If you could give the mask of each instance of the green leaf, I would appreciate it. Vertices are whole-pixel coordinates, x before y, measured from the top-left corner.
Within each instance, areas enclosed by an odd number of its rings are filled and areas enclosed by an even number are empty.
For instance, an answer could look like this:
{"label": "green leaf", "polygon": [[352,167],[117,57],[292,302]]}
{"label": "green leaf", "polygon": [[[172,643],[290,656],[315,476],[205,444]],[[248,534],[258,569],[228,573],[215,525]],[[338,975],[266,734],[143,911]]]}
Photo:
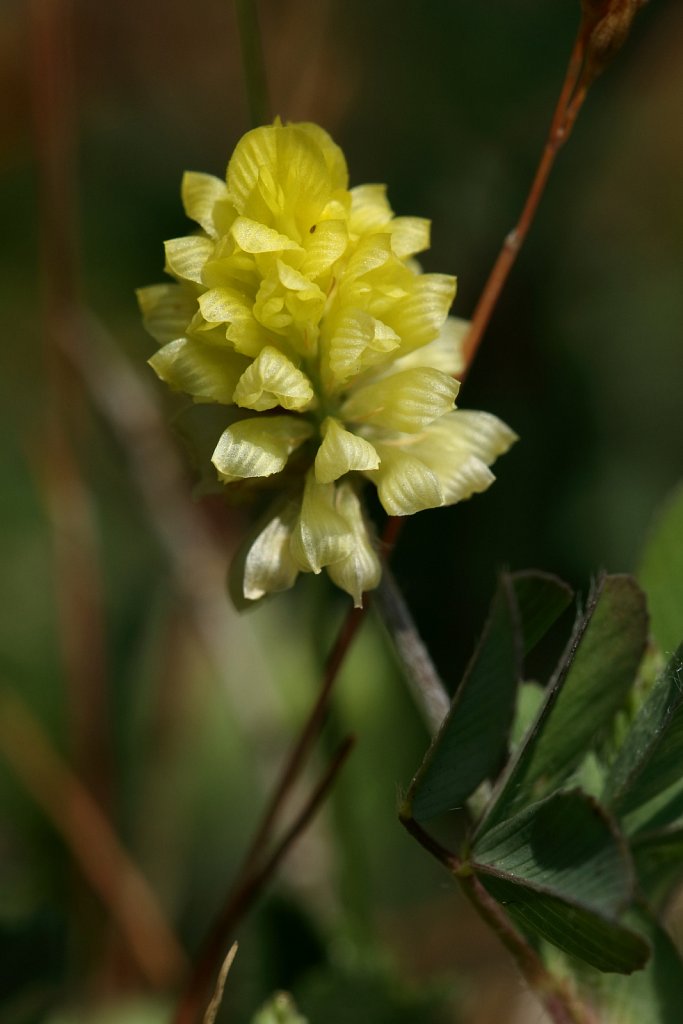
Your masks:
{"label": "green leaf", "polygon": [[636,836],[633,840],[631,846],[639,884],[651,905],[660,905],[668,896],[683,874],[683,825],[673,828],[656,830]]}
{"label": "green leaf", "polygon": [[514,710],[516,689],[521,674],[522,638],[528,651],[569,603],[571,593],[564,583],[546,574],[529,572],[521,574],[501,576],[482,637],[455,696],[448,715],[410,786],[408,797],[409,812],[417,819],[424,820],[461,805],[484,779],[497,773],[504,757]]}
{"label": "green leaf", "polygon": [[555,575],[533,570],[514,573],[511,577],[520,614],[523,636],[524,654],[528,654],[544,636],[572,600],[572,589]]}
{"label": "green leaf", "polygon": [[630,973],[643,967],[650,953],[650,946],[642,936],[605,915],[574,905],[552,895],[523,887],[506,879],[493,877],[482,877],[482,882],[493,897],[505,906],[505,910],[522,931],[531,936],[541,936],[568,954],[604,972]]}
{"label": "green leaf", "polygon": [[546,698],[531,729],[499,782],[479,831],[490,829],[526,802],[537,800],[564,780],[602,737],[618,709],[622,706],[631,687],[646,644],[647,616],[644,596],[633,579],[627,576],[604,576],[591,593],[585,615],[578,625],[569,646],[548,688]]}
{"label": "green leaf", "polygon": [[[642,705],[609,773],[605,789],[605,799],[621,817],[643,809],[647,815],[645,805],[661,796],[668,788],[674,786],[680,779],[683,754],[683,643]],[[662,816],[660,801],[654,804],[659,823],[667,823]],[[637,817],[636,827],[643,827],[643,814]]]}
{"label": "green leaf", "polygon": [[666,931],[644,910],[636,909],[628,915],[627,922],[646,936],[652,946],[652,957],[643,970],[635,973],[628,977],[600,976],[589,982],[592,994],[603,1019],[611,1024],[680,1024],[683,1001],[683,964],[675,947]]}
{"label": "green leaf", "polygon": [[652,623],[652,633],[662,651],[669,655],[676,650],[683,634],[683,486],[679,486],[662,510],[644,550],[638,577],[647,594]]}
{"label": "green leaf", "polygon": [[472,853],[472,865],[474,870],[541,893],[566,900],[573,905],[608,915],[619,914],[631,902],[634,880],[633,869],[625,842],[604,810],[595,800],[578,790],[556,794],[528,808],[488,832],[475,843]]}

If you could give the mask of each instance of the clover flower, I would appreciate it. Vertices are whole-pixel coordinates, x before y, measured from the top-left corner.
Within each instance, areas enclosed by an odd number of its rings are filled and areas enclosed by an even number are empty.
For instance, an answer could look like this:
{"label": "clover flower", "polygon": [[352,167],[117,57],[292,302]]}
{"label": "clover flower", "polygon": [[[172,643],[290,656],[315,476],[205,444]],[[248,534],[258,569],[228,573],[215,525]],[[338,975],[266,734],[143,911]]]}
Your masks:
{"label": "clover flower", "polygon": [[166,243],[166,271],[178,282],[142,288],[138,294],[146,328],[162,346],[149,361],[161,380],[199,402],[232,406],[233,419],[216,442],[211,462],[228,489],[270,482],[281,491],[244,555],[242,589],[247,600],[291,587],[299,572],[326,572],[360,606],[363,593],[378,584],[381,570],[358,492],[364,477],[374,483],[384,510],[395,517],[454,503],[486,489],[494,478],[488,466],[516,440],[512,431],[490,413],[455,410],[464,323],[447,316],[456,290],[453,276],[422,273],[413,256],[429,247],[429,221],[418,217],[394,217],[382,185],[349,186],[344,154],[321,127],[308,123],[283,125],[279,122],[249,131],[237,144],[224,180],[191,171],[183,177],[182,196],[186,213],[202,230]]}

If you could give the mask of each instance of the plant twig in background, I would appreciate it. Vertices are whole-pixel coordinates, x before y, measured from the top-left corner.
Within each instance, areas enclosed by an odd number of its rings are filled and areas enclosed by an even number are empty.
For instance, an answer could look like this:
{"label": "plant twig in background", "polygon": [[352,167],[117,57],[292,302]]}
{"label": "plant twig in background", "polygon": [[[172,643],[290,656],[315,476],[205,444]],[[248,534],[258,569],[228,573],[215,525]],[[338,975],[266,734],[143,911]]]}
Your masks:
{"label": "plant twig in background", "polygon": [[230,895],[206,940],[178,1006],[173,1024],[194,1024],[199,1018],[215,968],[225,946],[226,938],[252,907],[274,874],[291,847],[305,829],[324,801],[340,770],[353,747],[354,737],[347,737],[338,748],[323,775],[293,822],[268,856],[263,849],[255,850],[251,861],[245,860],[239,882]]}
{"label": "plant twig in background", "polygon": [[119,841],[102,811],[75,774],[60,757],[37,722],[17,697],[4,690],[0,695],[0,752],[10,767],[66,843],[85,880],[100,899],[119,928],[142,974],[152,986],[162,989],[172,984],[180,972],[186,970],[186,958],[146,880]]}
{"label": "plant twig in background", "polygon": [[258,13],[256,0],[235,0],[235,5],[239,34],[250,119],[252,128],[268,122],[270,108]]}
{"label": "plant twig in background", "polygon": [[567,68],[542,155],[520,216],[514,228],[506,237],[474,310],[470,330],[465,340],[464,355],[466,366],[470,366],[488,326],[508,277],[531,227],[559,150],[568,141],[591,84],[616,54],[625,40],[633,19],[643,0],[582,0],[583,15],[577,36],[572,49]]}

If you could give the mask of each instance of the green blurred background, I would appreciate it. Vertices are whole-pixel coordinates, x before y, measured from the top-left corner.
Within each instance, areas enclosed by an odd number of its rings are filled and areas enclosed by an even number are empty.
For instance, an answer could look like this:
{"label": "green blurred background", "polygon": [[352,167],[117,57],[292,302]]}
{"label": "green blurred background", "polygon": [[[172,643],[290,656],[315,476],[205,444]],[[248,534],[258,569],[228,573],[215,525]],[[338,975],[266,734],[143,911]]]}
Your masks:
{"label": "green blurred background", "polygon": [[[5,316],[1,394],[3,499],[0,654],[5,693],[19,694],[27,719],[8,711],[4,732],[19,738],[20,754],[0,750],[0,1020],[12,1024],[56,1019],[60,1007],[81,1006],[88,1021],[102,1000],[163,993],[124,1020],[162,1021],[178,976],[144,977],[37,800],[31,731],[37,724],[93,794],[151,885],[185,950],[193,953],[225,894],[286,745],[307,707],[344,605],[322,579],[306,579],[292,592],[238,618],[223,595],[226,566],[245,519],[217,502],[191,505],[192,476],[172,460],[179,447],[154,412],[176,408],[144,364],[154,347],[140,326],[133,289],[162,279],[162,240],[187,233],[178,187],[185,168],[221,174],[237,138],[249,127],[234,12],[229,0],[105,3],[94,0],[5,0],[0,6],[0,162],[4,218],[0,295]],[[469,656],[499,569],[536,567],[557,572],[583,593],[597,570],[633,571],[652,515],[681,476],[683,355],[683,11],[678,0],[656,0],[641,12],[625,51],[592,90],[460,399],[461,406],[491,410],[515,428],[522,440],[496,466],[498,482],[487,494],[455,508],[424,513],[407,524],[394,560],[396,576],[447,683],[454,686]],[[395,212],[431,217],[433,246],[424,269],[458,274],[457,315],[469,316],[503,237],[516,220],[543,143],[578,19],[578,0],[443,0],[414,4],[270,0],[259,6],[273,115],[321,122],[345,149],[353,183],[386,181]],[[312,1022],[536,1021],[537,1010],[512,1009],[519,987],[504,957],[395,819],[396,796],[415,768],[428,739],[378,622],[370,619],[342,677],[331,733],[352,730],[359,741],[327,811],[302,842],[243,932],[221,1019],[246,1020],[274,987],[292,988]],[[51,60],[66,97],[55,94]]]}

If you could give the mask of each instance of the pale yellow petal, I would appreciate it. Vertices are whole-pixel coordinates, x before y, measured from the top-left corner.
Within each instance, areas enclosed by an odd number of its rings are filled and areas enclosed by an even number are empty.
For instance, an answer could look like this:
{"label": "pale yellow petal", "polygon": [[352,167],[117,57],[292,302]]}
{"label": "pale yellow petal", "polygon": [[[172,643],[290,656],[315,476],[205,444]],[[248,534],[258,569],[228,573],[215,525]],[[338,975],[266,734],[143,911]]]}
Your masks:
{"label": "pale yellow petal", "polygon": [[309,136],[321,152],[328,170],[331,190],[346,189],[348,185],[348,171],[345,157],[341,149],[324,129],[315,123],[307,122],[298,122],[293,127]]}
{"label": "pale yellow petal", "polygon": [[325,220],[313,225],[309,231],[309,238],[304,241],[306,253],[300,269],[302,274],[314,279],[329,271],[335,262],[344,254],[348,241],[348,232],[346,224],[343,220]]}
{"label": "pale yellow petal", "polygon": [[314,392],[309,378],[288,359],[283,353],[271,346],[266,346],[244,372],[235,389],[233,401],[241,407],[262,411],[280,406],[286,409],[300,411],[309,407],[314,399]]}
{"label": "pale yellow petal", "polygon": [[322,425],[323,440],[318,450],[315,461],[315,478],[321,483],[331,483],[349,471],[360,471],[376,469],[379,465],[379,456],[370,442],[346,430],[339,421],[331,417],[327,417]]}
{"label": "pale yellow petal", "polygon": [[284,416],[263,416],[238,421],[226,429],[221,436],[211,459],[221,477],[230,479],[264,477],[280,472],[285,466],[290,454],[313,434],[313,425],[302,417]]}
{"label": "pale yellow petal", "polygon": [[349,220],[350,230],[356,234],[363,234],[389,230],[388,225],[392,218],[393,213],[386,196],[386,184],[363,184],[350,189],[352,201],[351,212]]}
{"label": "pale yellow petal", "polygon": [[362,310],[352,307],[341,314],[334,323],[332,334],[327,346],[327,356],[331,377],[328,385],[333,389],[342,387],[350,377],[355,376],[367,368],[385,359],[386,355],[397,349],[400,344],[400,338],[390,327]]}
{"label": "pale yellow petal", "polygon": [[273,229],[246,217],[238,217],[233,224],[231,230],[232,236],[243,251],[251,254],[262,253],[280,252],[286,250],[295,250],[300,248],[295,241]]}
{"label": "pale yellow petal", "polygon": [[334,583],[353,597],[355,607],[362,607],[362,597],[364,593],[375,588],[379,583],[381,576],[381,563],[373,546],[360,501],[353,487],[346,481],[337,486],[336,506],[349,525],[354,539],[352,551],[344,558],[327,566],[327,572]]}
{"label": "pale yellow petal", "polygon": [[456,288],[456,279],[447,275],[435,274],[423,274],[415,277],[413,287],[407,297],[397,303],[387,321],[397,332],[402,340],[402,351],[409,352],[435,339],[440,333],[454,299]]}
{"label": "pale yellow petal", "polygon": [[226,182],[210,174],[196,172],[185,172],[182,179],[181,194],[184,208],[187,216],[198,223],[209,236],[216,238],[218,234],[214,218],[214,210],[217,204],[228,202],[228,192]]}
{"label": "pale yellow petal", "polygon": [[288,590],[294,583],[299,571],[290,551],[291,534],[298,517],[299,507],[298,502],[290,502],[273,517],[259,534],[247,553],[244,566],[243,593],[246,600],[257,600],[268,593]]}
{"label": "pale yellow petal", "polygon": [[514,432],[496,417],[488,413],[466,410],[458,410],[443,417],[426,429],[424,436],[411,449],[412,454],[425,463],[436,475],[443,490],[446,503],[452,504],[486,490],[495,478],[488,467],[500,455],[507,451],[517,438]]}
{"label": "pale yellow petal", "polygon": [[247,364],[247,360],[227,347],[221,348],[217,346],[204,344],[195,339],[181,338],[172,341],[160,349],[149,361],[158,376],[173,389],[185,392],[198,401],[228,404],[232,402],[235,388]]}
{"label": "pale yellow petal", "polygon": [[453,408],[460,384],[448,375],[428,367],[419,367],[394,374],[357,388],[349,396],[342,407],[342,415],[345,420],[367,424],[401,432],[416,433]]}
{"label": "pale yellow petal", "polygon": [[387,373],[397,372],[410,368],[426,366],[437,369],[457,378],[464,368],[463,349],[463,342],[470,328],[469,321],[449,316],[436,339],[396,360],[387,369]]}
{"label": "pale yellow petal", "polygon": [[390,225],[392,250],[401,260],[406,259],[429,248],[430,242],[430,220],[417,217],[397,217],[392,220]]}
{"label": "pale yellow petal", "polygon": [[399,448],[376,444],[381,460],[379,469],[365,474],[376,483],[380,502],[389,515],[401,516],[408,515],[429,508],[438,507],[444,504],[445,498],[437,476],[421,460]]}
{"label": "pale yellow petal", "polygon": [[204,265],[213,254],[214,242],[209,238],[197,235],[195,236],[187,236],[170,240],[165,243],[166,270],[178,278],[202,284],[202,270]]}
{"label": "pale yellow petal", "polygon": [[335,484],[318,484],[312,471],[308,472],[299,520],[292,534],[290,549],[295,562],[301,570],[319,573],[323,567],[339,561],[349,555],[355,543],[354,535],[348,522],[335,508]]}
{"label": "pale yellow petal", "polygon": [[246,133],[239,141],[229,162],[226,178],[230,196],[237,209],[241,213],[257,185],[261,168],[266,167],[271,168],[275,166],[277,149],[277,134],[280,129],[275,126],[262,126]]}
{"label": "pale yellow petal", "polygon": [[184,336],[197,308],[197,299],[188,291],[178,284],[161,284],[138,289],[136,293],[145,328],[160,345]]}

